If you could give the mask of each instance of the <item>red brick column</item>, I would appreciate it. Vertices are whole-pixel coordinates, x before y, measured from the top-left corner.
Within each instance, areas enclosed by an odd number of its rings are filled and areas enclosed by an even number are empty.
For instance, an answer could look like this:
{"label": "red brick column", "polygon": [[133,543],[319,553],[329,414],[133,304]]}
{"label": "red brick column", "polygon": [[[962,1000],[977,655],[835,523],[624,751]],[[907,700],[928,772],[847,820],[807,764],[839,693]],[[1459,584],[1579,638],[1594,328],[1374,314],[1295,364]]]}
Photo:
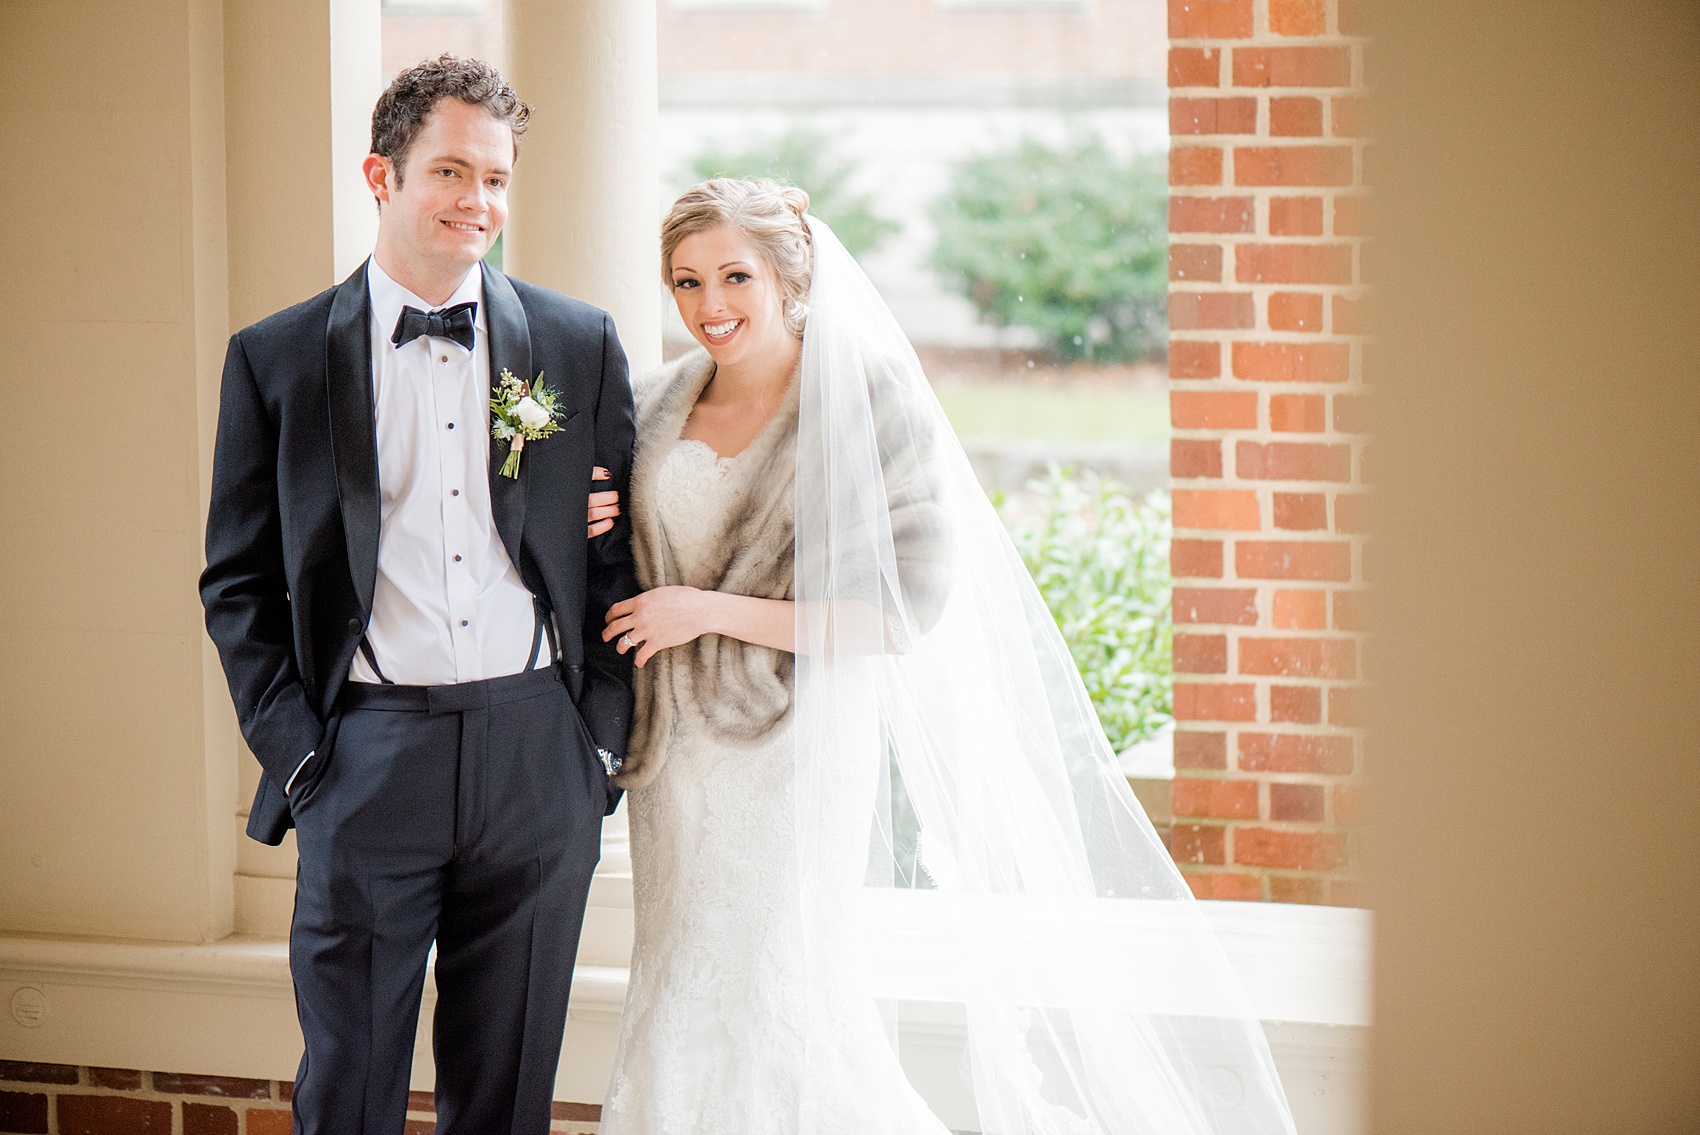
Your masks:
{"label": "red brick column", "polygon": [[1362,761],[1356,711],[1361,674],[1362,436],[1357,432],[1363,350],[1359,309],[1364,144],[1363,55],[1354,0],[1169,0],[1171,119],[1170,295],[1176,754],[1173,852],[1200,897],[1352,904],[1353,849],[1344,830]]}

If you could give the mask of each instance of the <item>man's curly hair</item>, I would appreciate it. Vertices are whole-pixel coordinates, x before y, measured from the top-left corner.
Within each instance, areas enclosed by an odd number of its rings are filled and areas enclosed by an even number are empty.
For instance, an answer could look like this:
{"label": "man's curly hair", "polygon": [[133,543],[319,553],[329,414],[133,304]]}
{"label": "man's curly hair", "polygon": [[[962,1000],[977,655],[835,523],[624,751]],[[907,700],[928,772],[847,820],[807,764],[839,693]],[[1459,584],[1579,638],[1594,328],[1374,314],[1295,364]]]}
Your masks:
{"label": "man's curly hair", "polygon": [[423,126],[425,118],[441,99],[453,97],[468,105],[478,107],[511,128],[516,152],[531,112],[493,66],[479,59],[465,59],[446,53],[434,60],[427,60],[399,73],[377,102],[372,119],[371,152],[389,159],[395,167],[398,187],[403,177],[403,164],[408,151]]}

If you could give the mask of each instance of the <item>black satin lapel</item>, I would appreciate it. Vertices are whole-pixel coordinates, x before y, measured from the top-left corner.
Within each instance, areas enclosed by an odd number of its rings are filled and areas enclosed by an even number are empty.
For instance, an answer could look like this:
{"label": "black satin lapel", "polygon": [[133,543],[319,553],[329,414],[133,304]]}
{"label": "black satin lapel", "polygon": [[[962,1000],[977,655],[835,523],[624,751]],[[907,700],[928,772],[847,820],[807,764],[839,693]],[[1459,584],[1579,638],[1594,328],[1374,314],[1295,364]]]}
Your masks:
{"label": "black satin lapel", "polygon": [[364,263],[337,288],[328,322],[326,342],[326,377],[332,438],[332,451],[352,581],[362,610],[369,619],[372,610],[380,529],[379,487],[372,380],[369,294]]}
{"label": "black satin lapel", "polygon": [[[527,318],[521,302],[505,275],[485,265],[483,271],[485,313],[490,361],[490,378],[493,397],[504,369],[524,381],[536,380],[531,361],[531,341]],[[500,468],[508,454],[508,444],[491,437],[489,477],[493,519],[511,560],[518,568],[525,511],[525,487],[529,465],[522,456],[518,479],[501,476]],[[490,429],[487,418],[484,429]]]}

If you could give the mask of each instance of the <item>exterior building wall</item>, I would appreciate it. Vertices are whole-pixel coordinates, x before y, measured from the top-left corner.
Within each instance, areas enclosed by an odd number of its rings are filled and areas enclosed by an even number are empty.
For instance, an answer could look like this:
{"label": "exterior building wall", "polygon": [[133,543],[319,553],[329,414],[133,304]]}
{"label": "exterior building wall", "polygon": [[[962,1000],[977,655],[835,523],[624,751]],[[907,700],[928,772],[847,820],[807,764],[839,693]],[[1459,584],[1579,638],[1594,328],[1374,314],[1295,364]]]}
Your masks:
{"label": "exterior building wall", "polygon": [[1112,78],[1155,77],[1163,70],[1162,38],[1146,34],[1156,0],[1077,0],[984,5],[935,0],[835,0],[763,9],[757,5],[658,0],[658,42],[662,74],[784,72],[819,75],[912,77],[949,75],[980,77],[991,74]]}
{"label": "exterior building wall", "polygon": [[[1105,79],[1160,79],[1164,65],[1164,40],[1149,33],[1162,0],[1032,0],[994,5],[933,0],[808,0],[796,3],[734,3],[697,0],[656,0],[660,68],[665,75],[783,73],[844,77],[988,76],[992,74]],[[493,0],[384,0],[384,70],[387,75],[448,49],[504,64],[504,4]]]}
{"label": "exterior building wall", "polygon": [[[1097,136],[1116,152],[1160,153],[1167,141],[1163,104],[1163,0],[1023,0],[991,6],[932,0],[655,0],[658,44],[660,198],[667,203],[697,179],[690,163],[705,153],[741,152],[797,129],[826,139],[830,163],[847,168],[844,189],[871,197],[874,212],[898,225],[896,232],[860,258],[906,332],[918,344],[954,348],[1029,348],[1037,339],[1025,328],[998,328],[981,321],[973,305],[943,282],[928,263],[937,238],[929,207],[947,191],[955,163],[1027,137],[1058,146],[1083,135]],[[485,0],[454,5],[398,0],[385,5],[383,51],[386,75],[444,49],[502,59],[502,5]],[[674,349],[690,342],[658,285],[657,298]],[[533,128],[544,129],[549,109],[541,106]],[[536,179],[522,170],[516,193]],[[533,81],[514,72],[523,94]]]}
{"label": "exterior building wall", "polygon": [[664,196],[668,199],[691,183],[686,164],[698,154],[802,128],[830,139],[833,156],[851,168],[850,189],[871,195],[875,211],[899,225],[897,233],[859,258],[910,338],[918,344],[952,348],[1028,348],[1035,339],[1025,328],[997,328],[981,321],[972,305],[940,279],[929,263],[938,236],[929,209],[948,189],[955,164],[1027,137],[1060,146],[1081,135],[1096,135],[1117,152],[1160,152],[1166,141],[1162,121],[1163,28],[1161,0],[1040,0],[989,7],[941,0],[845,0],[787,4],[783,11],[705,0],[658,0],[658,38],[661,85]]}
{"label": "exterior building wall", "polygon": [[[0,1131],[25,1133],[74,1132],[86,1135],[291,1135],[291,1082],[260,1079],[0,1060]],[[601,1107],[587,1104],[555,1103],[550,1135],[592,1135],[596,1130]],[[431,1092],[411,1092],[405,1135],[428,1135],[435,1130],[435,1103]]]}
{"label": "exterior building wall", "polygon": [[1344,904],[1358,903],[1356,851],[1348,834],[1362,767],[1359,708],[1362,678],[1365,444],[1363,433],[1364,59],[1354,0],[1170,0],[1170,323],[1176,714],[1173,853],[1200,897]]}

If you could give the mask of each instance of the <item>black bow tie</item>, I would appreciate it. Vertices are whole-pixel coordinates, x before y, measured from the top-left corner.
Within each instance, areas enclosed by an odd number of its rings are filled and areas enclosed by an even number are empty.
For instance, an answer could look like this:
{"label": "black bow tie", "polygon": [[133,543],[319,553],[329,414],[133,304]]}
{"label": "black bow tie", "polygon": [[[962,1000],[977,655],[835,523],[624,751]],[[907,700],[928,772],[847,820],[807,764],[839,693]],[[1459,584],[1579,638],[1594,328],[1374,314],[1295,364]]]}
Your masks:
{"label": "black bow tie", "polygon": [[391,338],[391,343],[398,347],[423,335],[451,339],[470,352],[475,347],[474,316],[477,306],[476,300],[426,313],[410,306],[404,306]]}

